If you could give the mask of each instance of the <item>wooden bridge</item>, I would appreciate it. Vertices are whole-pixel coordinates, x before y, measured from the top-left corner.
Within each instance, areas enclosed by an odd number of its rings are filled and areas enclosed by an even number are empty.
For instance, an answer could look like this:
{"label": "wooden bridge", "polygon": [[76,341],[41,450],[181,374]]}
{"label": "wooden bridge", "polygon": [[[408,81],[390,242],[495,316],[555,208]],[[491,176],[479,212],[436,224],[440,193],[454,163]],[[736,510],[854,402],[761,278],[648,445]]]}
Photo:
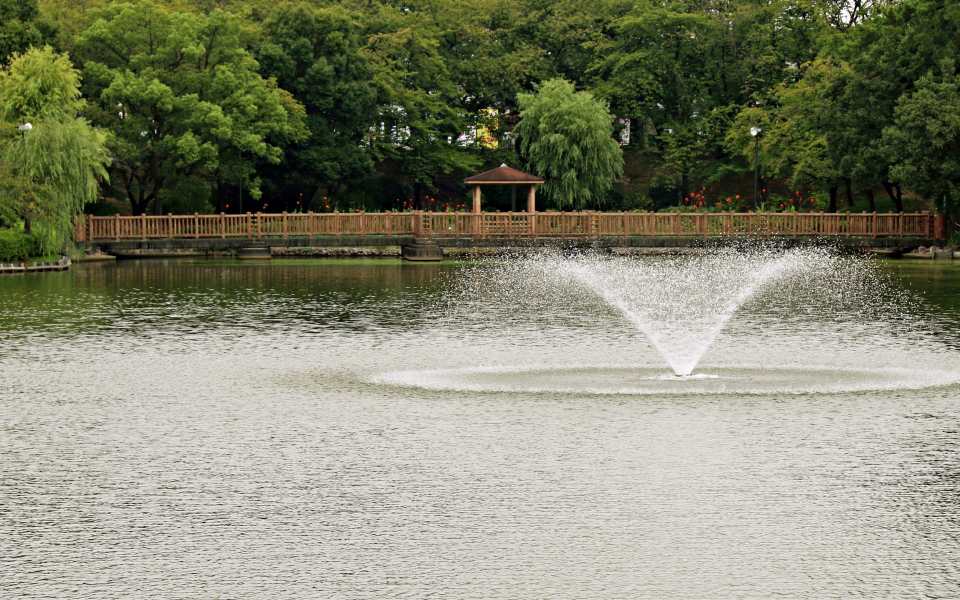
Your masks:
{"label": "wooden bridge", "polygon": [[829,237],[946,239],[947,223],[945,217],[927,212],[910,214],[794,213],[689,213],[577,212],[458,213],[413,211],[401,213],[279,213],[144,216],[80,217],[76,224],[75,238],[77,242],[168,239],[301,238],[354,236],[465,238],[481,239],[524,238],[730,237],[737,236],[772,237]]}

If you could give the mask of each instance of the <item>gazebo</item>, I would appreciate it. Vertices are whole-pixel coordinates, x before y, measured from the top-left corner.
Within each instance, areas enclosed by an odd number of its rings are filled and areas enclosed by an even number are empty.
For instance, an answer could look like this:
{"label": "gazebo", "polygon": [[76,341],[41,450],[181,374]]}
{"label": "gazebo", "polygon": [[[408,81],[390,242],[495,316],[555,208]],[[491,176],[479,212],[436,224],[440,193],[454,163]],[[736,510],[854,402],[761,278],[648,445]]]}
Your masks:
{"label": "gazebo", "polygon": [[[544,183],[544,179],[525,173],[502,164],[500,167],[464,179],[464,183],[472,187],[473,213],[480,213],[481,197],[481,185],[528,185],[527,198],[527,213],[535,212],[536,185]],[[515,186],[512,190],[512,209],[515,210],[516,198]]]}

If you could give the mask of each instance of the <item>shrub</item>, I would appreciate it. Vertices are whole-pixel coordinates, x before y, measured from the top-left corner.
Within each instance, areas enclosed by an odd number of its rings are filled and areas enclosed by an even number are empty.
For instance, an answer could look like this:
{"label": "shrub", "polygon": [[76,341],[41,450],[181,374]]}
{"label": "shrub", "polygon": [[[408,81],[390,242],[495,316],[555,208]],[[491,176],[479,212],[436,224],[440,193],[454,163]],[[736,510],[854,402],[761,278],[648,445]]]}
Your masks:
{"label": "shrub", "polygon": [[119,212],[115,205],[103,200],[97,200],[96,202],[88,203],[84,208],[84,213],[88,215],[97,216],[113,216]]}
{"label": "shrub", "polygon": [[40,240],[36,237],[32,235],[27,235],[23,231],[14,229],[5,229],[0,231],[0,262],[18,262],[32,256],[40,254],[41,248]]}
{"label": "shrub", "polygon": [[658,209],[657,202],[649,194],[638,191],[634,191],[625,197],[623,203],[624,210],[630,211],[653,212]]}

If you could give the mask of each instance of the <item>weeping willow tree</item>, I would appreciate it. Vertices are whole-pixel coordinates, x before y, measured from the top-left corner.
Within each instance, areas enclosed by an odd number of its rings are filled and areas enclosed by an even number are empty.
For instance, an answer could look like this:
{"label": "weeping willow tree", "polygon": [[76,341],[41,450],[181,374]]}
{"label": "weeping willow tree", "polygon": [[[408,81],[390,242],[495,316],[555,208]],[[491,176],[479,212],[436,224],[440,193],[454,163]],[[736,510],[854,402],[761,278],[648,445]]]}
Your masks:
{"label": "weeping willow tree", "polygon": [[613,136],[613,119],[606,104],[586,92],[575,92],[573,84],[562,79],[553,79],[538,87],[535,94],[518,94],[521,119],[514,130],[521,138],[521,150],[536,174],[547,181],[541,188],[542,193],[559,208],[571,207],[580,209],[589,204],[599,205],[614,179],[622,175],[623,162],[622,151]]}
{"label": "weeping willow tree", "polygon": [[[9,67],[0,72],[0,169],[10,185],[0,185],[0,202],[6,206],[1,211],[6,221],[15,215],[23,220],[28,233],[32,228],[39,237],[44,251],[61,250],[71,242],[74,216],[82,213],[84,205],[97,199],[100,179],[107,177],[108,156],[104,147],[105,135],[90,125],[81,115],[84,106],[79,87],[79,73],[72,66],[67,56],[57,54],[49,47],[28,50],[24,55],[14,55]],[[35,202],[23,202],[25,197],[37,198]],[[22,190],[16,194],[9,190]]]}

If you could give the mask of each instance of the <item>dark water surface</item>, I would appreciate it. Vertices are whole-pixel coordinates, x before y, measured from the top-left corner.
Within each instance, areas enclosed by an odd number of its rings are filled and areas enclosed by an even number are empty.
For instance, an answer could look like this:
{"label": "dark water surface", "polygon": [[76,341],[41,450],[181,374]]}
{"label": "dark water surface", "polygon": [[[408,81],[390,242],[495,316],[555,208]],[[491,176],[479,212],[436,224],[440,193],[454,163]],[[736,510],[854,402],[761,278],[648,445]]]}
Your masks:
{"label": "dark water surface", "polygon": [[[960,596],[960,269],[950,261],[879,263],[889,299],[867,307],[860,295],[824,297],[811,290],[769,289],[736,313],[690,379],[675,378],[637,328],[601,306],[568,302],[487,306],[464,296],[456,264],[419,265],[390,260],[275,260],[268,264],[181,260],[81,265],[69,272],[0,277],[0,598],[570,598],[956,598]],[[483,267],[460,274],[484,284]]]}

